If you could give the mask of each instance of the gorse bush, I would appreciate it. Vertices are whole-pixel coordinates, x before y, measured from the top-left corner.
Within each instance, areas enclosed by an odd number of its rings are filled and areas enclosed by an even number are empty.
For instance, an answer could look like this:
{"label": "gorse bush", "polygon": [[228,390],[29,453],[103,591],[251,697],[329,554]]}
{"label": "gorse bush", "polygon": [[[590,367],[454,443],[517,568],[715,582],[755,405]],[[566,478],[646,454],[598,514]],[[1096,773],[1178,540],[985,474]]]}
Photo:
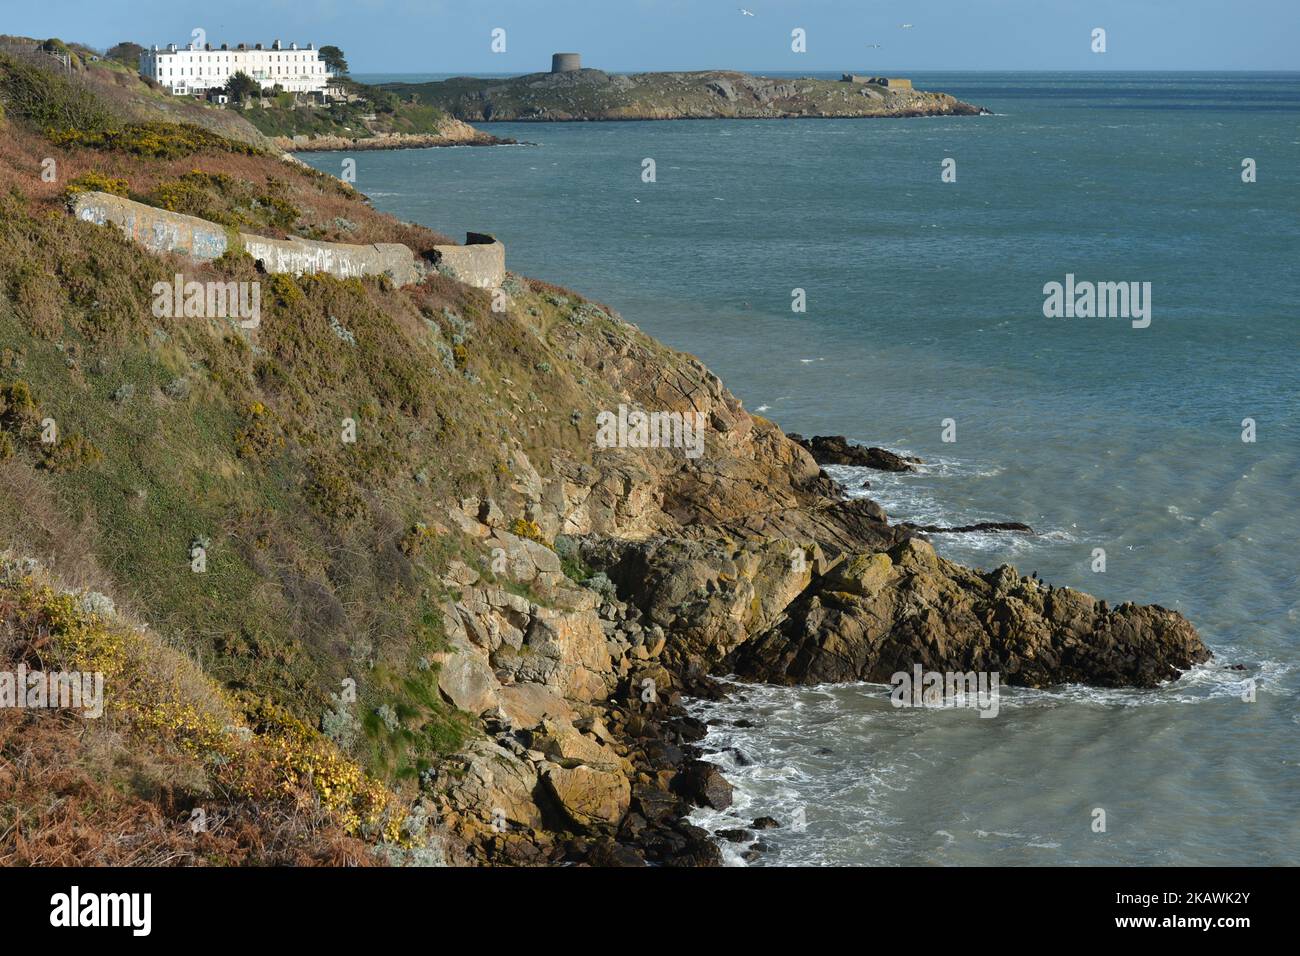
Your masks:
{"label": "gorse bush", "polygon": [[272,179],[265,190],[258,190],[253,184],[237,180],[227,174],[193,170],[178,178],[164,181],[143,197],[145,201],[171,211],[199,217],[230,227],[267,227],[290,231],[302,214],[298,208],[277,192],[283,187]]}
{"label": "gorse bush", "polygon": [[164,742],[205,767],[215,788],[243,798],[292,803],[302,793],[310,794],[321,810],[345,832],[395,843],[409,842],[405,810],[392,793],[343,756],[326,737],[266,699],[231,697],[206,679],[192,663],[143,632],[87,610],[75,595],[57,590],[0,562],[0,625],[21,642],[40,640],[43,659],[86,673],[100,673],[113,692],[105,695],[105,719],[126,733]]}
{"label": "gorse bush", "polygon": [[101,192],[124,197],[129,196],[129,184],[126,179],[108,176],[96,171],[90,171],[75,178],[70,181],[67,188],[67,193],[71,195],[82,192]]}
{"label": "gorse bush", "polygon": [[193,124],[156,121],[147,123],[130,124],[119,127],[106,126],[90,127],[49,125],[45,127],[46,134],[54,145],[67,148],[77,147],[100,150],[123,152],[142,157],[170,159],[182,158],[201,152],[230,153],[256,156],[260,151],[257,147],[224,137]]}

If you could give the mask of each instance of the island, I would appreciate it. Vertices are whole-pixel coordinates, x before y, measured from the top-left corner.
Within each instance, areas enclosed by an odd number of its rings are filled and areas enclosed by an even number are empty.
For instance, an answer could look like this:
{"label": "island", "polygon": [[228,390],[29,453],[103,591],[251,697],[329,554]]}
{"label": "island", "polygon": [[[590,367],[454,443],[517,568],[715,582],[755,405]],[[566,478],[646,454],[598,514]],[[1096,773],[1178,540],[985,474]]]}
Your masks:
{"label": "island", "polygon": [[404,101],[434,107],[463,122],[525,121],[536,122],[614,120],[839,118],[868,118],[981,115],[989,112],[945,93],[916,90],[907,79],[844,73],[839,81],[806,77],[767,77],[727,70],[622,74],[581,67],[576,54],[556,54],[551,71],[503,79],[459,77],[428,83],[391,83],[381,85]]}

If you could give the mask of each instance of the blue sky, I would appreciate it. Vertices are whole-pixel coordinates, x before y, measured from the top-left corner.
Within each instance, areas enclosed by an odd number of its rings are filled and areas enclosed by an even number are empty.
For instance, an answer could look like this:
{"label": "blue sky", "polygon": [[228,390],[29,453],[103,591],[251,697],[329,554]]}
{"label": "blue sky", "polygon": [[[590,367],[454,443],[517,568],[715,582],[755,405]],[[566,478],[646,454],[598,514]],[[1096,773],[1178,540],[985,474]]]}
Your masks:
{"label": "blue sky", "polygon": [[[1300,69],[1300,0],[775,0],[206,0],[46,0],[20,3],[5,0],[0,32],[75,40],[103,48],[125,38],[144,43],[186,42],[195,27],[205,28],[210,43],[290,41],[336,44],[345,50],[354,72],[530,72],[548,68],[552,51],[581,51],[585,65],[621,70],[730,68],[752,70],[969,70]],[[1107,53],[1092,53],[1090,34],[1095,26],[1106,29]],[[807,53],[792,53],[790,35],[796,26],[807,32]],[[491,30],[506,29],[506,53],[490,52]]]}

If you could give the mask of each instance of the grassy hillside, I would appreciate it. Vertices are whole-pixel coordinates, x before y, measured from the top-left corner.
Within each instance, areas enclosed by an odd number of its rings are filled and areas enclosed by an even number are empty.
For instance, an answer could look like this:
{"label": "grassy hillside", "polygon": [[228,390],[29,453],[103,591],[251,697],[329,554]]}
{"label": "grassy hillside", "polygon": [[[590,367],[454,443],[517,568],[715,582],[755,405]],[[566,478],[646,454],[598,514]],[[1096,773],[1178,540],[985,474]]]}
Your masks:
{"label": "grassy hillside", "polygon": [[[290,734],[356,762],[374,782],[413,802],[420,774],[472,732],[468,719],[438,697],[433,657],[445,640],[437,605],[449,592],[440,575],[452,557],[478,563],[458,531],[444,527],[445,503],[469,496],[509,496],[511,448],[569,448],[576,459],[591,455],[568,416],[591,406],[563,371],[573,363],[549,337],[570,328],[578,310],[597,335],[606,313],[543,284],[510,278],[513,312],[494,315],[488,294],[436,276],[405,291],[384,282],[259,275],[249,257],[235,254],[206,265],[144,254],[114,231],[72,219],[65,206],[69,189],[103,188],[254,231],[366,241],[401,241],[423,251],[446,238],[375,214],[358,193],[301,165],[189,124],[145,123],[91,86],[0,56],[0,408],[0,550],[41,561],[49,580],[12,577],[0,599],[10,657],[37,643],[43,615],[73,613],[56,588],[88,588],[110,595],[127,619],[149,623],[150,644],[141,654],[165,654],[189,673],[177,692],[183,706],[220,710],[216,722],[239,721],[274,740]],[[54,819],[27,813],[32,781],[6,780],[0,792],[0,858],[53,859],[57,854],[24,851],[25,842],[106,787],[122,794],[123,820],[178,813],[200,793],[228,785],[202,773],[216,744],[149,739],[172,783],[160,787],[61,728],[64,715],[29,714],[73,777],[95,779],[95,788],[70,791]],[[151,310],[151,286],[183,272],[187,278],[262,282],[262,322],[254,334],[221,320],[156,317]],[[131,752],[154,728],[135,719],[147,705],[119,686],[112,747]],[[401,817],[364,831],[350,797],[338,834],[379,840]],[[243,817],[248,827],[280,825],[258,804]],[[547,419],[532,414],[541,393],[564,407]],[[6,724],[8,754],[33,745]],[[345,680],[356,681],[356,705],[339,703]],[[206,549],[206,571],[190,568],[195,546]],[[348,418],[358,425],[355,445],[341,439]],[[57,424],[57,443],[41,441],[47,419]],[[45,158],[55,162],[52,182],[41,178]],[[248,845],[275,843],[263,832]]]}

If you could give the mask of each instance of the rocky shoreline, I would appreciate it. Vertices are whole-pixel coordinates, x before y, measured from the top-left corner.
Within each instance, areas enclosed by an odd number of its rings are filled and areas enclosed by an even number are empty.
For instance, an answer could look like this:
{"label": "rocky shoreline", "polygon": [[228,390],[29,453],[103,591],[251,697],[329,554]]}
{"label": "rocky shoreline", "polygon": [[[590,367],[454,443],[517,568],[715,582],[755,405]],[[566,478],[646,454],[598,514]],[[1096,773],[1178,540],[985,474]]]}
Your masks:
{"label": "rocky shoreline", "polygon": [[452,120],[443,131],[436,133],[379,133],[370,137],[358,138],[335,136],[315,136],[273,137],[271,141],[279,149],[285,152],[348,151],[346,152],[461,146],[519,145],[515,139],[496,137],[457,120]]}
{"label": "rocky shoreline", "polygon": [[[803,440],[748,412],[698,360],[665,349],[608,311],[569,299],[570,319],[585,330],[596,316],[599,335],[568,331],[564,347],[622,402],[703,415],[705,454],[697,458],[666,448],[610,448],[581,464],[557,453],[544,473],[521,447],[510,452],[511,501],[467,499],[448,510],[448,530],[469,538],[484,564],[451,562],[443,582],[460,597],[442,608],[451,646],[438,658],[440,691],[461,710],[480,715],[486,735],[430,771],[426,784],[457,861],[488,864],[717,865],[721,856],[708,834],[684,819],[694,806],[729,806],[731,785],[698,749],[707,728],[686,714],[682,699],[723,694],[712,673],[778,685],[887,680],[898,670],[997,671],[1006,685],[1038,687],[1065,682],[1152,688],[1211,656],[1188,621],[1164,607],[1108,603],[1003,567],[977,572],[941,558],[917,528],[892,523],[874,500],[850,497],[818,464],[849,460],[892,471],[911,470],[919,462],[883,449],[862,449],[836,435]],[[753,856],[764,849],[756,827],[731,835]]]}

